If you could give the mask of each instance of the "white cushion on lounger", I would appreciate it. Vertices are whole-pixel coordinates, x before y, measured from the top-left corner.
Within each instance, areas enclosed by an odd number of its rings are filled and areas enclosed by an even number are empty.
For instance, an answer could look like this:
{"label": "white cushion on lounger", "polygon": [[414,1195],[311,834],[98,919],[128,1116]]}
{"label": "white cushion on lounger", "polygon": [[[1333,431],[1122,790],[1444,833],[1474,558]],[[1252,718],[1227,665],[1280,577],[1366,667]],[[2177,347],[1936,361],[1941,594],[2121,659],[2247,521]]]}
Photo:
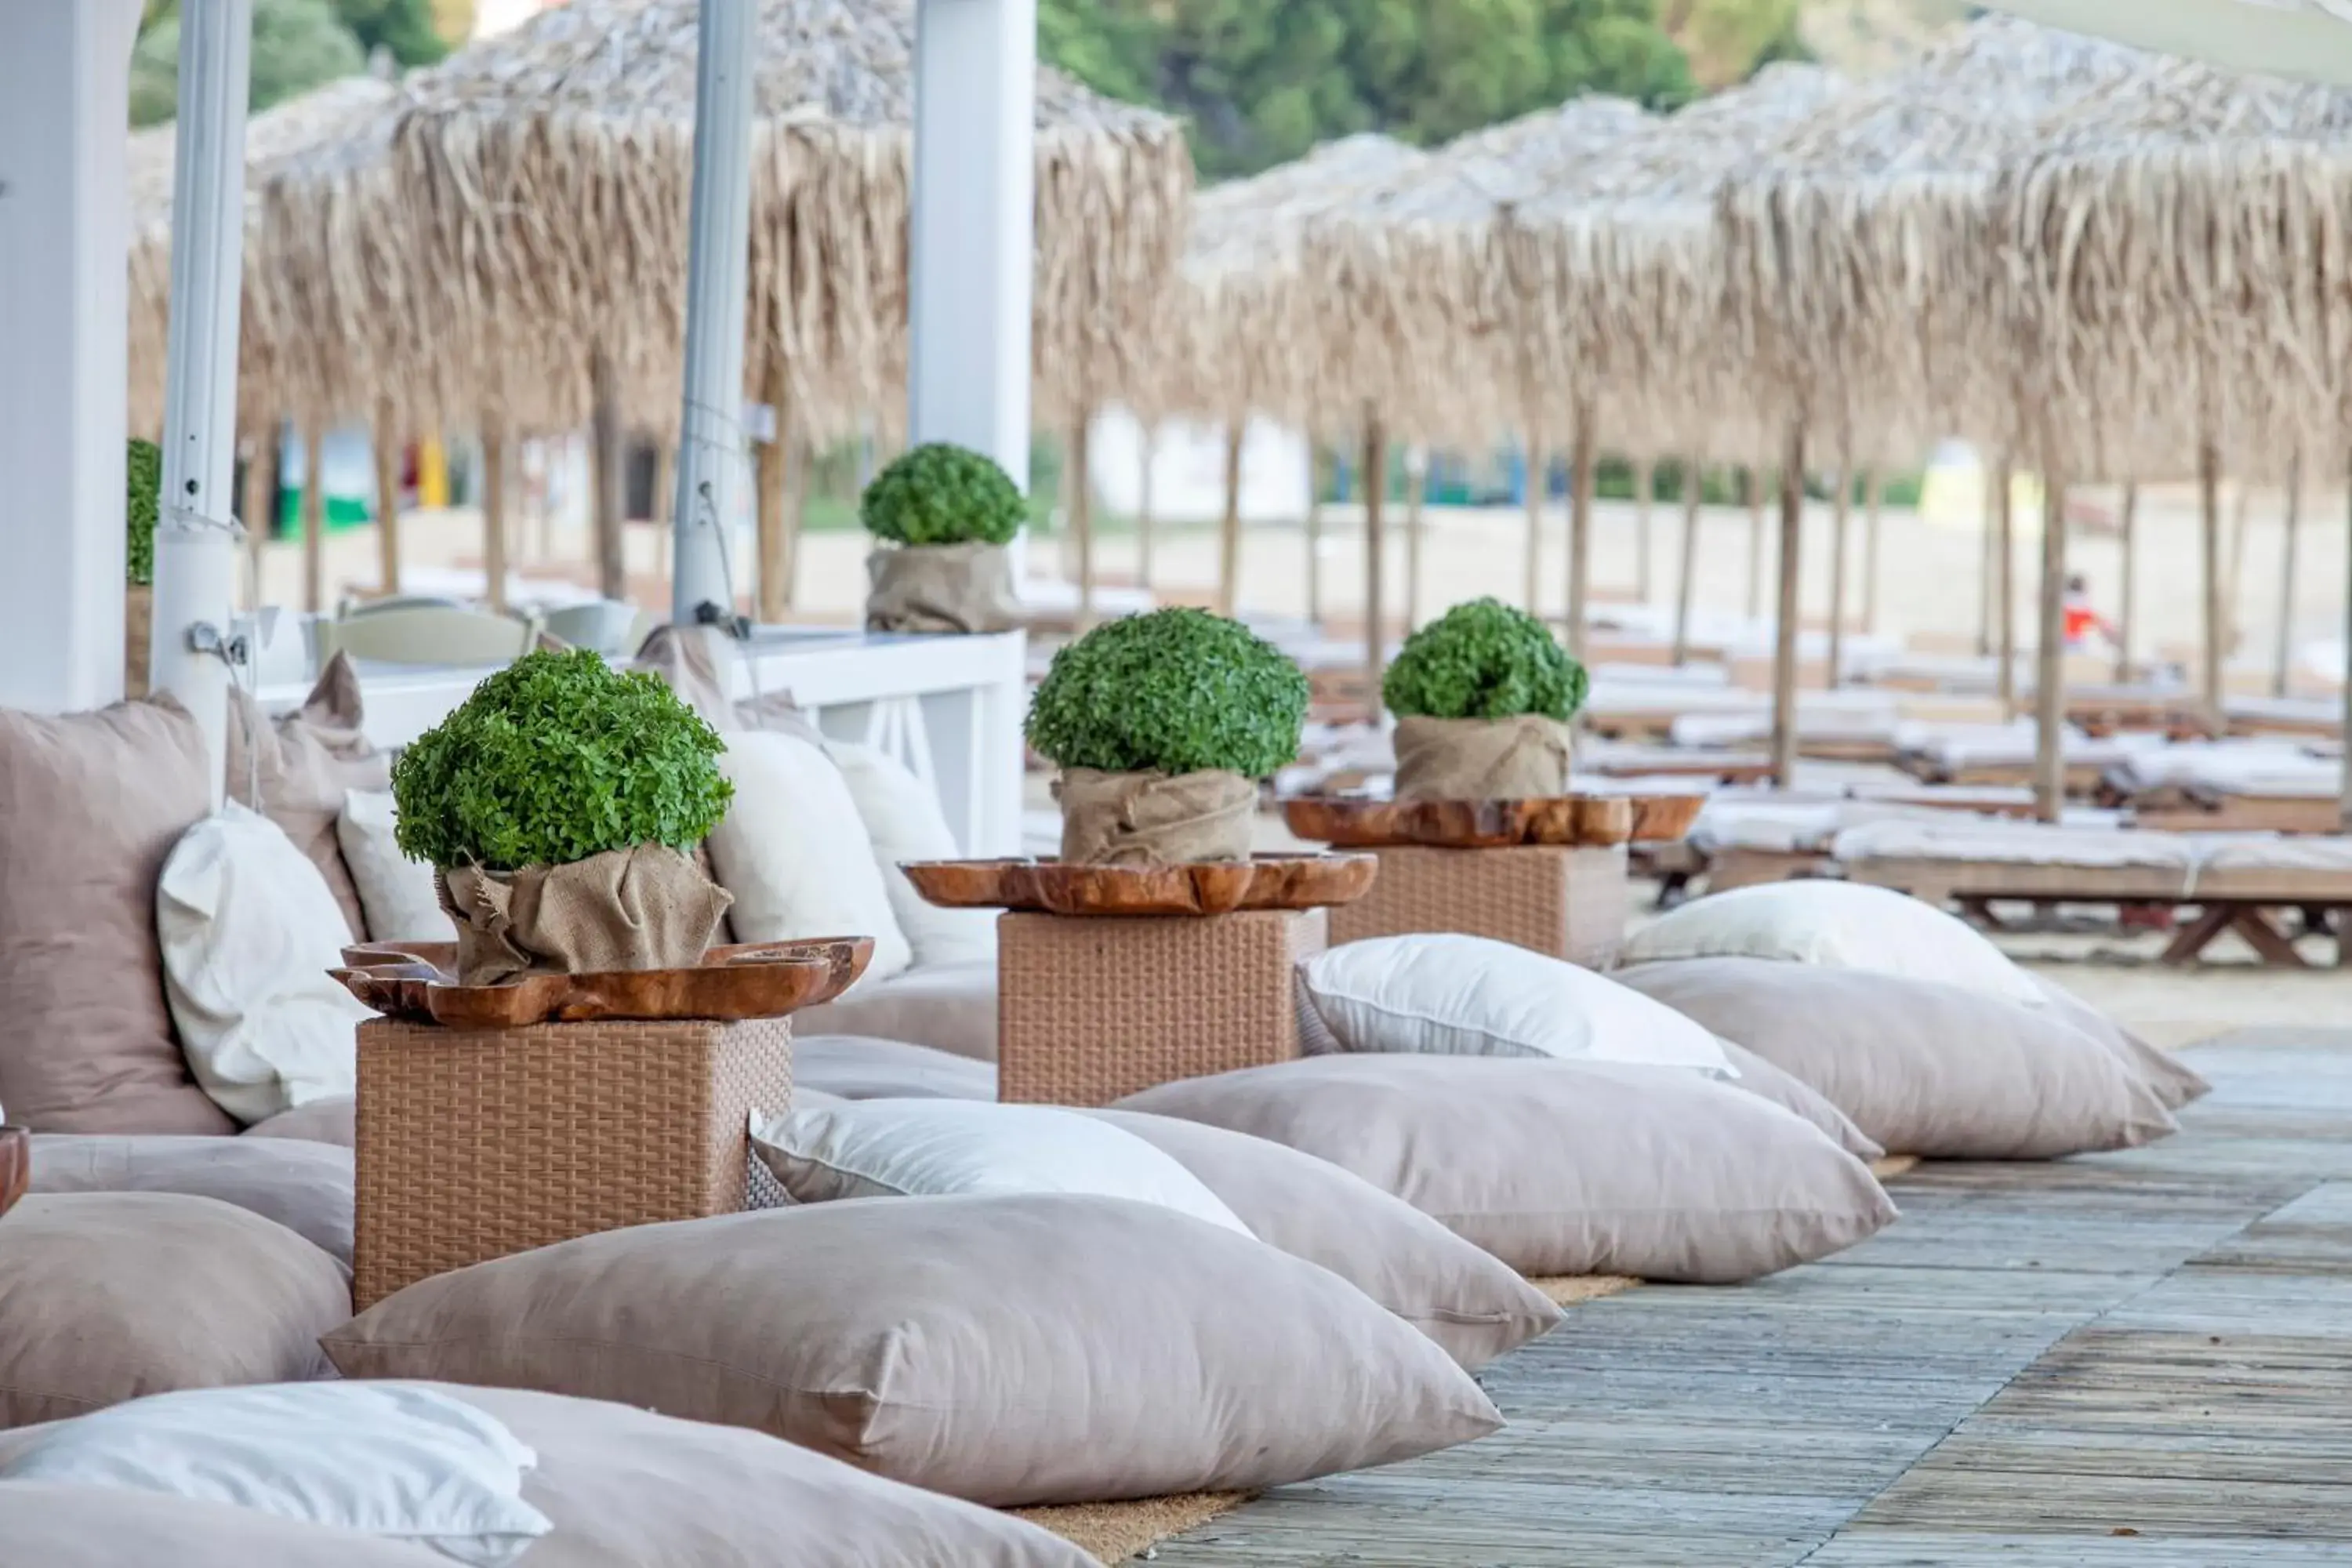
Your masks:
{"label": "white cushion on lounger", "polygon": [[912,968],[882,982],[863,984],[835,1003],[803,1010],[793,1016],[795,1033],[863,1036],[919,1045],[992,1063],[997,1056],[997,972],[993,961]]}
{"label": "white cushion on lounger", "polygon": [[2196,844],[2189,837],[2137,830],[2105,829],[1978,819],[1945,812],[1943,821],[1885,820],[1863,824],[1839,832],[1832,849],[1837,859],[1850,864],[1877,859],[1947,859],[2111,869],[2132,868],[2188,869],[2196,858]]}
{"label": "white cushion on lounger", "polygon": [[2208,840],[2202,848],[2199,868],[2200,875],[2222,872],[2284,871],[2352,874],[2352,837],[2293,836],[2278,837],[2244,837]]}

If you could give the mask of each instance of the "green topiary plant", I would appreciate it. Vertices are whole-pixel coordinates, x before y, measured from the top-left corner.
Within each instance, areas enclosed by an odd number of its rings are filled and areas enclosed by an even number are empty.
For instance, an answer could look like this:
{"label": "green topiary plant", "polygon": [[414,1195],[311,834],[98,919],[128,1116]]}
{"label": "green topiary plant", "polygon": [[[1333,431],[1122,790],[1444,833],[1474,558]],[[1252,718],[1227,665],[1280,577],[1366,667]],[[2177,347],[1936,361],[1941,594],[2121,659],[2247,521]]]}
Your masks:
{"label": "green topiary plant", "polygon": [[1173,608],[1107,623],[1057,653],[1034,700],[1025,729],[1031,745],[1059,766],[1114,772],[1157,771],[1171,774],[1214,769],[1261,779],[1296,760],[1308,698],[1307,677],[1289,658],[1235,622],[1197,609]]}
{"label": "green topiary plant", "polygon": [[657,844],[688,853],[723,817],[734,789],[716,764],[726,747],[718,733],[650,672],[616,672],[592,650],[533,652],[481,682],[463,704],[404,751],[392,769],[399,847],[406,856],[445,868],[471,865],[499,873],[530,866],[568,864],[612,850]]}
{"label": "green topiary plant", "polygon": [[1586,669],[1564,651],[1542,622],[1490,596],[1454,605],[1444,616],[1412,634],[1387,671],[1382,690],[1388,709],[1397,715],[1452,719],[1496,720],[1535,714],[1567,722],[1584,700],[1590,685]]}
{"label": "green topiary plant", "polygon": [[129,440],[127,449],[127,584],[131,586],[151,586],[153,579],[154,536],[159,519],[163,461],[159,445],[135,437]]}
{"label": "green topiary plant", "polygon": [[929,443],[914,447],[889,463],[867,486],[859,500],[862,525],[877,538],[919,546],[982,542],[998,546],[1012,541],[1026,520],[1026,506],[1019,489],[1005,471],[985,455],[948,443]]}

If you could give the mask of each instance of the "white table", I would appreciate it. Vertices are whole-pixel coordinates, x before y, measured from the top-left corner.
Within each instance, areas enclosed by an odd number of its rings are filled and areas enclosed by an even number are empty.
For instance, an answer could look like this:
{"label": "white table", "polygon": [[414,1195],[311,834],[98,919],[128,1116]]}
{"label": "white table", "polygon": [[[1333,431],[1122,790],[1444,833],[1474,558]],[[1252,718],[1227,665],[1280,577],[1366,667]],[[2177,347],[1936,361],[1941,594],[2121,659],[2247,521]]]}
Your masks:
{"label": "white table", "polygon": [[[736,699],[787,691],[831,737],[872,744],[901,761],[936,791],[965,855],[1016,855],[1022,852],[1023,720],[1026,703],[1024,635],[919,636],[761,626],[743,658],[727,661],[724,674]],[[359,663],[367,734],[379,746],[404,746],[451,711],[491,668]],[[276,713],[299,706],[310,684],[308,679],[265,682],[257,690],[264,709]]]}

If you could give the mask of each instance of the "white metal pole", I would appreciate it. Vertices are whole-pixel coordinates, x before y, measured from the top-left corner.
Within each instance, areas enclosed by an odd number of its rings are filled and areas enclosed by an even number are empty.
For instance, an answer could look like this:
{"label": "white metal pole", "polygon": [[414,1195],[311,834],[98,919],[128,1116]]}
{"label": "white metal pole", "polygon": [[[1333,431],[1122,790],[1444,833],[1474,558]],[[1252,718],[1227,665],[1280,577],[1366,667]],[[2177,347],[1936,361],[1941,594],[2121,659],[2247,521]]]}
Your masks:
{"label": "white metal pole", "polygon": [[742,413],[757,0],[702,0],[698,14],[697,95],[684,398],[673,517],[672,617],[679,625],[693,625],[713,616],[731,625],[737,614],[726,547],[742,469]]}
{"label": "white metal pole", "polygon": [[205,737],[214,801],[222,795],[232,651],[229,635],[240,558],[233,505],[244,201],[245,129],[249,75],[252,0],[209,0],[182,8],[161,508],[155,540],[153,634],[149,653],[150,689],[170,692],[195,719]]}

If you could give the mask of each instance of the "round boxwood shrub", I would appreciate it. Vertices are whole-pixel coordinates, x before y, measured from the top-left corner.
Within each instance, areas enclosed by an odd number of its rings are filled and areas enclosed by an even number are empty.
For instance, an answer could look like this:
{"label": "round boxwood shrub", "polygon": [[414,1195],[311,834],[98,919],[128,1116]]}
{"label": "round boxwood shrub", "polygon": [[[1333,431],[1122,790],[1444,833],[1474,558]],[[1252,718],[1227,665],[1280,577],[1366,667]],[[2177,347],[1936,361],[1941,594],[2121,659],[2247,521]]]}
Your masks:
{"label": "round boxwood shrub", "polygon": [[127,447],[127,583],[132,586],[152,586],[153,571],[154,535],[159,521],[163,460],[159,445],[143,439],[131,438]]}
{"label": "round boxwood shrub", "polygon": [[1590,685],[1586,669],[1566,653],[1541,621],[1489,596],[1455,605],[1437,620],[1411,634],[1385,675],[1382,695],[1391,712],[1402,716],[1490,720],[1538,714],[1566,722],[1584,701]]}
{"label": "round boxwood shrub", "polygon": [[1026,502],[1012,479],[993,460],[976,451],[948,443],[929,443],[911,448],[887,465],[867,486],[859,500],[862,525],[875,537],[909,545],[945,545],[977,542],[999,545],[1011,542],[1027,519]]}
{"label": "round boxwood shrub", "polygon": [[726,747],[718,733],[651,673],[615,671],[592,650],[535,651],[481,682],[457,710],[404,751],[393,769],[399,847],[409,858],[444,868],[472,864],[496,872],[578,861],[606,851],[657,843],[689,852],[723,816],[733,790],[716,764]]}
{"label": "round boxwood shrub", "polygon": [[1217,769],[1261,779],[1296,760],[1308,698],[1307,679],[1291,658],[1234,621],[1192,608],[1172,608],[1103,624],[1057,653],[1033,701],[1025,730],[1029,742],[1061,768],[1178,773]]}

